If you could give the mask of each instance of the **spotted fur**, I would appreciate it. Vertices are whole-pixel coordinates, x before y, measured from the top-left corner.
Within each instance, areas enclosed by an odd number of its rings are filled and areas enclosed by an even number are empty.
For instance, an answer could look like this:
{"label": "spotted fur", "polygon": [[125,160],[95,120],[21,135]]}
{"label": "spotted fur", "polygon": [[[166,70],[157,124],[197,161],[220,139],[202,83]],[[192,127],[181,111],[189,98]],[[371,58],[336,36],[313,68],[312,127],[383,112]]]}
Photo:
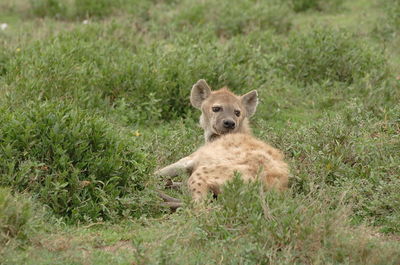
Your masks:
{"label": "spotted fur", "polygon": [[[266,189],[271,188],[283,190],[287,187],[289,176],[288,166],[284,161],[282,152],[266,143],[252,136],[247,120],[250,115],[254,114],[257,104],[257,93],[253,91],[241,96],[237,96],[225,88],[213,92],[203,80],[199,80],[192,89],[191,104],[202,111],[200,122],[205,131],[206,144],[190,155],[156,172],[160,176],[174,176],[183,171],[187,172],[190,176],[187,182],[190,191],[194,200],[198,202],[203,200],[209,191],[219,194],[224,183],[233,178],[236,171],[246,182],[260,179]],[[220,129],[225,119],[230,119],[235,123],[235,127],[228,130]],[[222,110],[215,112],[211,109],[216,106],[221,106]],[[237,116],[238,109],[242,115]]]}

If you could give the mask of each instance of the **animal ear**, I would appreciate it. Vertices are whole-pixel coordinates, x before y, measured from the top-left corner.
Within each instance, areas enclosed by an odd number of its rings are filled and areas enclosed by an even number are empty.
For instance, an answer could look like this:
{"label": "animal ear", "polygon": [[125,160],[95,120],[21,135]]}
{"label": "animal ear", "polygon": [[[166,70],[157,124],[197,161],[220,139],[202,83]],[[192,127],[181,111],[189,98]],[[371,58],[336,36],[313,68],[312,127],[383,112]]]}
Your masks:
{"label": "animal ear", "polygon": [[252,90],[254,91],[251,91],[241,97],[241,101],[243,105],[246,109],[247,116],[249,117],[253,115],[255,113],[258,102],[258,94],[256,90]]}
{"label": "animal ear", "polygon": [[197,83],[193,85],[191,92],[190,101],[192,105],[196,108],[200,109],[203,101],[211,94],[211,89],[208,85],[205,80],[201,79],[197,82]]}

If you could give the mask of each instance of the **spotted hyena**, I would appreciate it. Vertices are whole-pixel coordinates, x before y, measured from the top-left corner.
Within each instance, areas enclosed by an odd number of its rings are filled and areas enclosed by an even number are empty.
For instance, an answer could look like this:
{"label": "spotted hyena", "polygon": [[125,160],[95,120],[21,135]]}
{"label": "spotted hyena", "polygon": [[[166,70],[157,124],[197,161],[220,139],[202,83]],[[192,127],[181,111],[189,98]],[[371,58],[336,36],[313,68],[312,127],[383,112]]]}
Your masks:
{"label": "spotted hyena", "polygon": [[275,188],[281,191],[287,187],[289,173],[287,164],[283,160],[283,153],[251,135],[247,119],[255,113],[258,102],[258,96],[255,90],[239,97],[226,88],[212,91],[204,80],[199,80],[192,88],[190,101],[193,106],[201,110],[200,124],[204,131],[206,144],[192,154],[156,172],[160,176],[175,176],[184,171],[190,174],[187,184],[194,200],[198,202],[203,200],[210,190],[215,194],[220,193],[222,184],[233,178],[235,172],[239,172],[244,181],[253,181],[259,178],[266,188]]}

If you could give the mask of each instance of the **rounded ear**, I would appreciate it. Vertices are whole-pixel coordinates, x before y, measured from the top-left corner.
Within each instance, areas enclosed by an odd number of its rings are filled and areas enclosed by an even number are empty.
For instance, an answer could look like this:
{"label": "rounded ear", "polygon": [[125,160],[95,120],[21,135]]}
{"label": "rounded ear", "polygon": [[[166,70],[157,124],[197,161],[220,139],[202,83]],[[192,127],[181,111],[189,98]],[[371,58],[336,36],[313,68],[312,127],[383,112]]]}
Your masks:
{"label": "rounded ear", "polygon": [[246,110],[247,114],[248,117],[252,116],[255,113],[258,102],[258,94],[256,90],[254,90],[247,93],[241,97],[241,101]]}
{"label": "rounded ear", "polygon": [[200,79],[197,83],[193,85],[191,92],[190,101],[192,105],[196,108],[200,109],[203,101],[211,94],[211,89],[208,85],[204,79]]}

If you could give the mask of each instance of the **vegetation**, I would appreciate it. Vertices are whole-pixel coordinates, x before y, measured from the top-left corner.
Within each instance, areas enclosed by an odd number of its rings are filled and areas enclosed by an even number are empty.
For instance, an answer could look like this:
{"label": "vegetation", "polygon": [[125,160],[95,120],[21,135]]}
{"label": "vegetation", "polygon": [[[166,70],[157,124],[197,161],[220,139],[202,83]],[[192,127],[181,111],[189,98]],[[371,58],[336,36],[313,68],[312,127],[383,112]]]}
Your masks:
{"label": "vegetation", "polygon": [[146,182],[145,176],[149,175],[152,167],[146,164],[151,160],[138,150],[134,142],[135,138],[130,135],[123,135],[101,118],[93,117],[60,103],[56,104],[46,103],[35,105],[27,105],[25,109],[3,110],[0,120],[2,125],[0,132],[1,138],[0,146],[3,151],[0,156],[1,162],[1,185],[13,187],[17,190],[35,193],[40,201],[50,207],[55,214],[68,218],[74,221],[111,219],[121,215],[138,217],[144,214],[140,209],[136,199],[144,188]]}
{"label": "vegetation", "polygon": [[0,188],[0,242],[2,246],[6,245],[15,240],[23,242],[26,241],[30,241],[33,234],[43,226],[43,221],[45,217],[45,210],[36,205],[30,198],[18,194],[12,195],[10,190],[6,188]]}
{"label": "vegetation", "polygon": [[[17,0],[0,3],[0,22],[9,26],[0,31],[0,258],[4,264],[323,264],[400,264],[400,137],[400,44],[398,1],[325,1],[308,0],[266,1],[243,0],[239,1],[84,0]],[[256,136],[283,150],[291,167],[290,189],[282,194],[261,191],[258,183],[246,185],[237,177],[224,188],[223,194],[203,207],[192,205],[187,191],[165,191],[186,202],[186,206],[172,215],[162,204],[155,191],[164,188],[164,181],[151,175],[155,169],[177,160],[195,150],[203,143],[202,131],[197,125],[199,114],[188,101],[191,85],[202,77],[215,89],[226,85],[239,94],[257,88],[261,100],[256,114],[251,122]],[[186,181],[186,176],[178,176],[175,181]]]}

